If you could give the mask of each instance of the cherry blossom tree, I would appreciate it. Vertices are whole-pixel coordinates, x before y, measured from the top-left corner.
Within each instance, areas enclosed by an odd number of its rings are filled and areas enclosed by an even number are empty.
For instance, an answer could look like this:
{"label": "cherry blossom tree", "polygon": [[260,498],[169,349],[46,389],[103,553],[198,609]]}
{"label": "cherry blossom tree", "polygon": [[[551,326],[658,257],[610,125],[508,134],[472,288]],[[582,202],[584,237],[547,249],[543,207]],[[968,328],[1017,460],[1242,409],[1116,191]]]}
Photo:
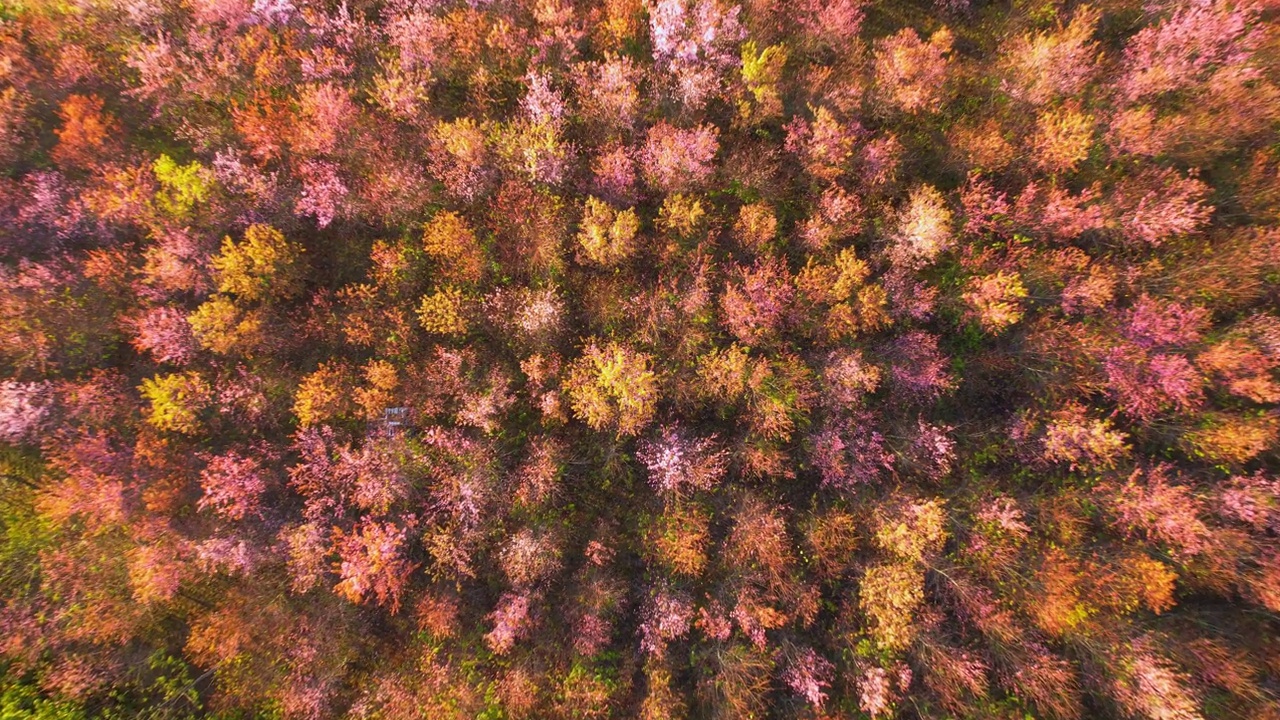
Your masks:
{"label": "cherry blossom tree", "polygon": [[238,520],[259,512],[261,499],[267,488],[265,472],[257,459],[234,452],[209,457],[205,468],[201,474],[201,483],[204,493],[199,503],[200,509],[209,509],[230,520]]}
{"label": "cherry blossom tree", "polygon": [[380,523],[367,519],[352,531],[335,535],[333,542],[339,558],[336,569],[341,578],[334,590],[354,603],[374,599],[380,605],[387,606],[392,613],[398,612],[405,587],[414,565],[404,558],[406,531],[389,523]]}
{"label": "cherry blossom tree", "polygon": [[15,444],[38,441],[47,423],[51,418],[53,399],[53,388],[46,382],[25,383],[13,381],[0,382],[0,441]]}
{"label": "cherry blossom tree", "polygon": [[727,459],[724,453],[716,449],[713,439],[702,439],[690,437],[688,433],[678,426],[668,426],[662,428],[655,438],[642,440],[638,445],[636,457],[648,470],[650,484],[661,496],[678,497],[687,492],[711,489],[721,480],[726,470]]}
{"label": "cherry blossom tree", "polygon": [[688,190],[708,180],[714,168],[713,161],[719,149],[718,130],[715,126],[705,125],[690,129],[682,129],[662,121],[649,129],[639,159],[646,179],[653,187],[664,192]]}
{"label": "cherry blossom tree", "polygon": [[931,186],[921,186],[912,191],[899,216],[897,226],[891,236],[887,255],[892,262],[905,268],[918,269],[935,261],[941,253],[949,249],[953,243],[952,214],[941,194]]}

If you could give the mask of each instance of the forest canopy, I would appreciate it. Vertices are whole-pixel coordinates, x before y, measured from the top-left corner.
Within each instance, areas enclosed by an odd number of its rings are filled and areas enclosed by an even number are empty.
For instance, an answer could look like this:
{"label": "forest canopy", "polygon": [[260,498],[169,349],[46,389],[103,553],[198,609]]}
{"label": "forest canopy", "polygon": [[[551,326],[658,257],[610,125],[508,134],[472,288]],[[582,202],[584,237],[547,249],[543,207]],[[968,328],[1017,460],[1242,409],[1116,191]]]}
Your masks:
{"label": "forest canopy", "polygon": [[1280,3],[1271,0],[287,0],[0,0],[0,719],[667,719],[1280,720]]}

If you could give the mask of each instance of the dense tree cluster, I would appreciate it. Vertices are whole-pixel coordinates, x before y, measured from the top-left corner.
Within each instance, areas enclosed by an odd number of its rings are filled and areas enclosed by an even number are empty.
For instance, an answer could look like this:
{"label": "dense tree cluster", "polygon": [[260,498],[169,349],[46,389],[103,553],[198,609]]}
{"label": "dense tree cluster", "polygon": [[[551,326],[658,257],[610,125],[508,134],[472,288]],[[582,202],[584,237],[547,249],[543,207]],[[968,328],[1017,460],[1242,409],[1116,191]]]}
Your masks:
{"label": "dense tree cluster", "polygon": [[11,0],[0,8],[0,718],[664,718],[1280,720],[1280,5],[1273,0],[910,0]]}

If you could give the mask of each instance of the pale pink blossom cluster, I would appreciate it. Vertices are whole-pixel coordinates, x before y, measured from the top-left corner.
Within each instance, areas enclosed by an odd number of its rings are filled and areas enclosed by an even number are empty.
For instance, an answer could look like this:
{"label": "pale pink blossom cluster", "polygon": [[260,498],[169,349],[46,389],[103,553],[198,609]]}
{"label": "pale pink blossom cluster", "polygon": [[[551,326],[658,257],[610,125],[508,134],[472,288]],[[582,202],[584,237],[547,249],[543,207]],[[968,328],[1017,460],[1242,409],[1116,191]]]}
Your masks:
{"label": "pale pink blossom cluster", "polygon": [[1256,531],[1261,532],[1269,529],[1280,530],[1280,479],[1269,478],[1259,472],[1253,475],[1232,478],[1221,491],[1218,502],[1215,506],[1217,514],[1250,526]]}
{"label": "pale pink blossom cluster", "polygon": [[1098,9],[1083,5],[1076,8],[1067,26],[1052,32],[1023,35],[1012,41],[1006,55],[1010,76],[1002,81],[1001,88],[1015,98],[1036,105],[1043,105],[1058,97],[1077,96],[1087,85],[1097,72],[1100,53],[1092,38],[1101,13]]}
{"label": "pale pink blossom cluster", "polygon": [[349,503],[354,477],[350,471],[350,466],[339,461],[340,455],[350,447],[340,440],[330,426],[303,428],[295,437],[293,448],[300,460],[288,469],[290,486],[302,495],[305,501],[304,514],[308,521],[316,522],[344,512]]}
{"label": "pale pink blossom cluster", "polygon": [[50,418],[53,402],[52,386],[47,382],[28,382],[6,381],[0,384],[0,442],[17,444],[36,441]]}
{"label": "pale pink blossom cluster", "polygon": [[866,667],[858,678],[859,708],[873,718],[887,717],[893,713],[894,706],[901,694],[906,692],[911,685],[913,674],[909,667],[901,663],[896,663],[891,672],[880,666]]}
{"label": "pale pink blossom cluster", "polygon": [[612,639],[613,626],[598,613],[591,612],[580,615],[574,626],[574,650],[582,656],[593,656],[608,646]]}
{"label": "pale pink blossom cluster", "polygon": [[941,254],[953,247],[952,213],[941,193],[933,187],[922,185],[911,191],[907,204],[898,212],[896,227],[890,236],[890,243],[886,251],[887,256],[894,265],[913,270],[921,269],[935,262]]}
{"label": "pale pink blossom cluster", "polygon": [[256,546],[249,541],[230,537],[212,537],[195,545],[196,559],[207,572],[220,572],[232,576],[250,578],[260,564],[262,559]]}
{"label": "pale pink blossom cluster", "polygon": [[1162,301],[1143,294],[1125,314],[1121,331],[1132,342],[1145,349],[1186,346],[1198,342],[1209,326],[1210,314],[1206,309],[1193,305],[1185,305],[1169,301]]}
{"label": "pale pink blossom cluster", "polygon": [[323,161],[316,161],[305,164],[303,171],[303,190],[295,208],[299,215],[314,217],[319,227],[324,228],[346,213],[346,201],[350,191],[340,175],[338,166],[332,163]]}
{"label": "pale pink blossom cluster", "polygon": [[[280,185],[278,172],[267,172],[250,162],[246,162],[237,152],[229,149],[217,151],[212,164],[215,177],[225,190],[252,198],[258,212],[277,206],[280,200]],[[246,223],[258,220],[252,213],[246,213],[242,221]]]}
{"label": "pale pink blossom cluster", "polygon": [[1120,229],[1126,238],[1157,247],[1172,237],[1198,232],[1209,220],[1214,208],[1204,203],[1210,192],[1209,187],[1193,175],[1184,177],[1171,167],[1126,179],[1116,191],[1116,198]]}
{"label": "pale pink blossom cluster", "polygon": [[635,456],[647,468],[650,484],[656,492],[665,497],[676,497],[692,491],[709,490],[719,482],[727,468],[727,455],[722,451],[717,449],[713,438],[694,438],[680,427],[672,425],[662,428],[657,437],[641,440]]}
{"label": "pale pink blossom cluster", "polygon": [[527,636],[530,631],[532,622],[530,615],[530,599],[528,595],[520,593],[504,593],[490,617],[493,622],[493,628],[485,637],[486,642],[494,653],[501,655],[508,653],[519,640]]}
{"label": "pale pink blossom cluster", "polygon": [[1105,224],[1103,208],[1095,202],[1098,194],[1095,188],[1086,188],[1077,195],[1072,195],[1067,188],[1057,185],[1046,186],[1034,180],[1026,185],[1015,201],[1012,213],[1012,219],[1016,225],[1057,240],[1071,240],[1086,232],[1102,229]]}
{"label": "pale pink blossom cluster", "polygon": [[811,458],[814,466],[819,472],[824,486],[836,488],[850,488],[879,481],[885,474],[893,469],[895,457],[887,447],[883,435],[876,429],[871,413],[856,413],[851,420],[841,420],[830,423],[813,436]]}
{"label": "pale pink blossom cluster", "polygon": [[805,0],[798,6],[798,19],[805,32],[819,42],[829,44],[836,49],[842,49],[852,46],[860,32],[865,14],[863,0]]}
{"label": "pale pink blossom cluster", "polygon": [[721,0],[653,0],[649,8],[649,26],[654,58],[658,66],[668,71],[675,79],[682,100],[690,107],[699,107],[720,88],[723,73],[735,67],[739,61],[738,44],[747,34],[738,18],[741,7],[722,4]]}
{"label": "pale pink blossom cluster", "polygon": [[911,459],[916,469],[928,479],[936,482],[950,475],[955,457],[955,442],[950,436],[953,427],[945,425],[935,425],[917,418],[917,432],[910,447]]}
{"label": "pale pink blossom cluster", "polygon": [[407,12],[393,14],[389,12],[385,25],[389,42],[398,51],[399,62],[404,69],[411,71],[415,70],[428,71],[437,62],[440,49],[448,31],[439,18],[432,14],[431,4],[405,4],[410,6]]}
{"label": "pale pink blossom cluster", "polygon": [[1263,26],[1257,22],[1256,10],[1252,3],[1235,3],[1222,0],[1205,0],[1184,4],[1163,20],[1138,32],[1126,46],[1124,74],[1118,88],[1123,98],[1131,102],[1150,96],[1185,88],[1208,79],[1215,69],[1246,66],[1263,37]]}
{"label": "pale pink blossom cluster", "polygon": [[631,151],[625,146],[617,145],[597,156],[592,162],[592,181],[593,189],[601,198],[620,204],[631,204],[637,199],[636,187],[637,179],[636,164]]}
{"label": "pale pink blossom cluster", "polygon": [[524,77],[528,88],[520,106],[527,119],[535,124],[544,124],[559,126],[565,118],[567,110],[566,102],[561,92],[552,86],[550,76],[543,72],[531,71]]}
{"label": "pale pink blossom cluster", "polygon": [[515,588],[528,588],[536,585],[558,572],[561,567],[561,552],[554,539],[549,533],[526,527],[516,532],[507,543],[500,556],[500,564],[507,577]]}
{"label": "pale pink blossom cluster", "polygon": [[544,336],[559,329],[563,321],[565,313],[564,301],[553,287],[539,290],[529,290],[523,293],[517,310],[516,323],[521,331],[532,337]]}
{"label": "pale pink blossom cluster", "polygon": [[811,648],[804,648],[793,655],[782,675],[782,679],[793,692],[802,697],[812,706],[820,709],[826,701],[827,695],[825,691],[830,687],[834,669],[834,665]]}
{"label": "pale pink blossom cluster", "polygon": [[749,345],[766,345],[776,340],[778,336],[793,321],[795,289],[785,262],[773,257],[767,257],[750,266],[736,268],[721,298],[721,308],[726,326],[739,340]]}
{"label": "pale pink blossom cluster", "polygon": [[1026,538],[1030,533],[1030,528],[1025,521],[1025,514],[1013,498],[1005,497],[999,497],[991,500],[982,505],[975,515],[975,519],[982,523],[989,525],[1014,538],[1019,539]]}
{"label": "pale pink blossom cluster", "polygon": [[634,123],[640,100],[639,82],[642,75],[640,67],[630,57],[608,54],[603,60],[579,65],[578,80],[581,95],[592,111],[591,116],[595,119],[617,128],[630,129]]}
{"label": "pale pink blossom cluster", "polygon": [[949,360],[938,348],[938,336],[917,330],[906,333],[895,340],[892,349],[895,362],[890,366],[890,373],[895,389],[908,400],[920,403],[930,402],[954,387],[954,381],[948,369]]}
{"label": "pale pink blossom cluster", "polygon": [[990,181],[976,174],[971,174],[967,180],[960,194],[965,220],[963,231],[966,235],[981,235],[1001,231],[1011,212],[1011,207],[1006,193],[996,190]]}
{"label": "pale pink blossom cluster", "polygon": [[903,320],[926,321],[933,317],[937,303],[938,289],[920,280],[909,269],[898,267],[890,270],[883,278],[883,285],[888,296],[890,313],[896,319]]}
{"label": "pale pink blossom cluster", "polygon": [[1119,706],[1130,716],[1137,717],[1158,718],[1162,720],[1202,720],[1199,700],[1189,690],[1190,677],[1177,671],[1171,662],[1149,651],[1139,648],[1116,665],[1122,667],[1112,682],[1112,694]]}
{"label": "pale pink blossom cluster", "polygon": [[694,615],[694,607],[692,601],[684,594],[665,587],[660,587],[654,591],[644,609],[640,629],[642,651],[652,655],[664,654],[668,642],[685,636],[689,631]]}
{"label": "pale pink blossom cluster", "polygon": [[[83,202],[73,194],[62,174],[51,170],[35,171],[23,178],[22,183],[25,199],[17,213],[17,220],[33,229],[37,228],[51,235],[52,245],[57,245],[85,229],[88,218]],[[39,235],[33,233],[33,239]]]}
{"label": "pale pink blossom cluster", "polygon": [[346,447],[339,452],[340,473],[352,479],[350,491],[352,501],[360,508],[378,514],[385,514],[398,502],[406,497],[409,491],[408,485],[409,481],[403,466],[413,460],[412,453],[401,435],[394,433],[383,433],[369,437],[357,451]]}

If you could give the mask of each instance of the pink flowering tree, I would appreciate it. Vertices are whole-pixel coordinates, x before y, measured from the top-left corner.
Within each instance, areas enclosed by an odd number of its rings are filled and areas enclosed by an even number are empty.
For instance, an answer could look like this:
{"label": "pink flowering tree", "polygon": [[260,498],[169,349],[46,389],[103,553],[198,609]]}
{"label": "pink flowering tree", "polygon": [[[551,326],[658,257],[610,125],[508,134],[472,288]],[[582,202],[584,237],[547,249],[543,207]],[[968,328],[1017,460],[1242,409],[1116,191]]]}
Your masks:
{"label": "pink flowering tree", "polygon": [[931,402],[954,387],[954,382],[948,368],[949,360],[938,348],[938,337],[922,331],[913,331],[899,337],[894,343],[891,351],[894,361],[889,371],[895,392],[904,400],[922,403]]}
{"label": "pink flowering tree", "polygon": [[266,472],[257,458],[251,455],[247,456],[234,451],[207,457],[205,469],[201,472],[201,485],[204,492],[197,506],[203,510],[209,510],[229,520],[240,520],[259,512],[261,499],[268,488]]}
{"label": "pink flowering tree", "polygon": [[530,613],[530,596],[526,594],[504,593],[490,617],[493,623],[493,628],[485,637],[485,641],[494,653],[501,655],[508,654],[518,641],[528,636],[532,625],[532,619]]}
{"label": "pink flowering tree", "polygon": [[1061,240],[1071,240],[1087,232],[1103,229],[1106,224],[1103,207],[1097,203],[1098,195],[1096,188],[1088,188],[1074,196],[1064,187],[1057,185],[1045,187],[1044,183],[1034,180],[1025,186],[1014,202],[1011,217],[1015,225],[1046,237]]}
{"label": "pink flowering tree", "polygon": [[1137,420],[1146,420],[1170,411],[1189,411],[1198,408],[1203,401],[1203,378],[1186,357],[1175,353],[1148,353],[1139,348],[1116,347],[1105,356],[1102,363],[1110,391],[1120,409]]}
{"label": "pink flowering tree", "polygon": [[823,106],[814,110],[814,116],[811,122],[798,115],[785,126],[787,135],[784,147],[790,152],[795,154],[805,169],[816,181],[829,182],[836,180],[851,166],[855,156],[855,146],[863,134],[863,128],[855,121],[842,123],[827,107]]}
{"label": "pink flowering tree", "polygon": [[1008,44],[1004,59],[1006,74],[1000,87],[1014,97],[1037,106],[1043,105],[1058,97],[1076,96],[1098,73],[1100,54],[1098,46],[1092,39],[1101,14],[1098,9],[1087,6],[1081,6],[1076,9],[1068,23],[1050,31],[1021,35]]}
{"label": "pink flowering tree", "polygon": [[650,185],[663,192],[677,192],[687,190],[708,180],[714,169],[713,161],[719,148],[718,138],[719,132],[715,126],[705,125],[690,129],[681,129],[663,121],[647,130],[646,141],[640,153],[640,162],[646,179]]}
{"label": "pink flowering tree", "polygon": [[1116,524],[1129,536],[1145,537],[1148,541],[1166,546],[1177,556],[1186,557],[1198,554],[1207,547],[1209,530],[1201,519],[1201,503],[1188,485],[1178,482],[1180,478],[1172,477],[1174,470],[1165,464],[1136,470],[1122,483],[1102,490],[1114,515]]}
{"label": "pink flowering tree", "polygon": [[350,191],[339,172],[339,168],[334,163],[317,161],[309,164],[304,168],[303,190],[297,202],[296,210],[299,215],[313,217],[319,227],[326,227],[336,219],[347,214],[346,201]]}
{"label": "pink flowering tree", "polygon": [[798,6],[798,20],[805,33],[814,43],[831,47],[836,50],[851,49],[857,39],[865,17],[865,3],[860,0],[806,0]]}
{"label": "pink flowering tree", "polygon": [[1153,246],[1157,246],[1176,236],[1196,233],[1207,223],[1212,213],[1212,208],[1205,203],[1209,190],[1208,186],[1194,176],[1183,177],[1170,168],[1128,178],[1116,191],[1115,213],[1120,231],[1126,239]]}
{"label": "pink flowering tree", "polygon": [[713,438],[704,439],[693,437],[679,426],[666,426],[661,429],[656,437],[641,440],[637,447],[636,457],[647,470],[651,487],[664,498],[678,498],[690,492],[710,490],[722,479],[727,468],[727,458],[724,452],[716,449]]}
{"label": "pink flowering tree", "polygon": [[0,382],[0,442],[17,444],[37,441],[51,415],[53,397],[51,384],[44,382],[27,383],[12,381]]}
{"label": "pink flowering tree", "polygon": [[1248,68],[1254,51],[1261,41],[1260,27],[1256,23],[1256,9],[1251,5],[1220,2],[1204,2],[1178,8],[1167,17],[1139,31],[1126,47],[1124,55],[1124,75],[1119,87],[1122,97],[1130,102],[1181,89],[1209,79],[1216,72],[1234,68]]}
{"label": "pink flowering tree", "polygon": [[583,64],[575,68],[580,101],[591,110],[590,119],[616,129],[629,129],[634,125],[640,102],[639,83],[641,79],[641,67],[629,57],[608,54],[603,60]]}
{"label": "pink flowering tree", "polygon": [[954,239],[952,225],[953,215],[941,193],[933,187],[922,185],[912,191],[905,205],[898,214],[896,227],[890,235],[890,243],[886,253],[891,262],[906,269],[920,269],[936,261],[941,254],[953,247]]}
{"label": "pink flowering tree", "polygon": [[739,268],[732,282],[727,285],[720,304],[725,320],[725,324],[743,343],[756,346],[766,346],[776,341],[779,335],[791,323],[793,316],[794,289],[789,272],[783,262],[776,258],[766,258],[749,267]]}
{"label": "pink flowering tree", "polygon": [[1199,341],[1209,324],[1209,312],[1202,307],[1158,300],[1143,294],[1123,316],[1121,331],[1123,335],[1135,344],[1145,349],[1183,347]]}
{"label": "pink flowering tree", "polygon": [[954,428],[944,425],[935,425],[927,422],[922,418],[917,418],[917,430],[908,450],[908,455],[913,469],[927,479],[934,482],[940,481],[950,475],[955,459],[955,440],[950,436]]}
{"label": "pink flowering tree", "polygon": [[651,655],[661,655],[665,653],[669,642],[686,636],[690,629],[695,613],[691,599],[683,593],[664,586],[655,589],[642,610],[642,620],[640,625],[641,649]]}
{"label": "pink flowering tree", "polygon": [[738,43],[745,38],[745,31],[738,18],[741,8],[723,3],[719,0],[656,0],[649,10],[649,28],[655,64],[669,74],[674,83],[678,96],[687,107],[699,108],[720,90],[723,73],[738,66]]}
{"label": "pink flowering tree", "polygon": [[875,427],[872,414],[863,412],[854,414],[850,421],[840,420],[830,422],[809,438],[812,445],[810,454],[813,465],[819,472],[823,485],[835,488],[849,488],[878,482],[895,466],[896,456],[888,449],[886,439]]}
{"label": "pink flowering tree", "polygon": [[148,352],[159,362],[181,365],[186,363],[196,354],[198,347],[187,318],[188,313],[170,306],[160,306],[149,310],[136,321],[133,343],[138,350]]}
{"label": "pink flowering tree", "polygon": [[406,536],[406,530],[389,523],[381,523],[367,519],[352,532],[339,534],[333,539],[338,557],[337,569],[341,579],[335,587],[335,591],[353,602],[365,602],[372,599],[394,613],[399,610],[401,599],[414,565],[404,557]]}
{"label": "pink flowering tree", "polygon": [[835,666],[811,648],[802,648],[795,651],[788,660],[782,675],[783,682],[797,695],[803,698],[808,704],[816,709],[821,709],[827,698],[826,690],[830,688]]}

